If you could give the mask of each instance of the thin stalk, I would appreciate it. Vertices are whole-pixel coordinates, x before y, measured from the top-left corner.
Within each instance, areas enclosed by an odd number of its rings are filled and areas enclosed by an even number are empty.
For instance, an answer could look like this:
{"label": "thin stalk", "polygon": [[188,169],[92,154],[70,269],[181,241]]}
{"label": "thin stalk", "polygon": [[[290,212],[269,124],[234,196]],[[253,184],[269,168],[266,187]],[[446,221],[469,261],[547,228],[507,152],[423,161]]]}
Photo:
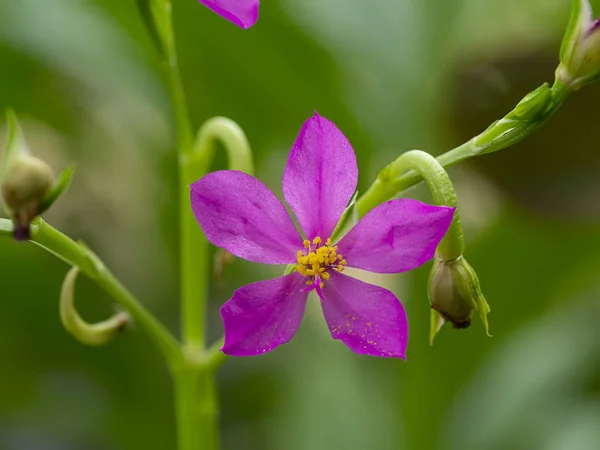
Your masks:
{"label": "thin stalk", "polygon": [[[485,139],[489,136],[495,136],[497,132],[496,128],[505,125],[502,118],[480,134],[461,145],[437,157],[438,161],[442,167],[447,167],[472,157],[497,151],[508,147],[526,138],[539,128],[564,102],[571,92],[569,87],[557,81],[550,90],[551,98],[549,106],[536,120],[520,123],[513,128],[491,140]],[[396,196],[403,191],[423,181],[423,177],[413,169],[392,179],[387,175],[385,168],[368,190],[357,200],[357,208],[360,217],[377,205]]]}
{"label": "thin stalk", "polygon": [[76,266],[102,288],[122,307],[129,313],[140,328],[144,329],[166,360],[171,363],[182,361],[182,354],[178,344],[172,336],[116,278],[92,251],[82,244],[74,241],[41,219],[36,219],[32,225],[32,242],[49,251],[72,266]]}

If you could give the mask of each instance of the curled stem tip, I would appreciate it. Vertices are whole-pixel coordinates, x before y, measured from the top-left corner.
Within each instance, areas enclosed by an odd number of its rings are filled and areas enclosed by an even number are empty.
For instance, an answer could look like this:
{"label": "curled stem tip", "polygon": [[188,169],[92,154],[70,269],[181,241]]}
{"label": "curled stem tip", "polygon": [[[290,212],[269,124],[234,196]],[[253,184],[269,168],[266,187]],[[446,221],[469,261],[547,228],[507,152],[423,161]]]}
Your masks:
{"label": "curled stem tip", "polygon": [[75,284],[79,271],[79,267],[73,267],[66,276],[62,286],[60,298],[60,315],[62,323],[66,330],[79,341],[84,344],[92,346],[101,346],[106,344],[114,338],[120,331],[124,330],[130,319],[129,313],[123,312],[118,312],[109,319],[93,324],[87,322],[81,318],[74,305],[74,290]]}

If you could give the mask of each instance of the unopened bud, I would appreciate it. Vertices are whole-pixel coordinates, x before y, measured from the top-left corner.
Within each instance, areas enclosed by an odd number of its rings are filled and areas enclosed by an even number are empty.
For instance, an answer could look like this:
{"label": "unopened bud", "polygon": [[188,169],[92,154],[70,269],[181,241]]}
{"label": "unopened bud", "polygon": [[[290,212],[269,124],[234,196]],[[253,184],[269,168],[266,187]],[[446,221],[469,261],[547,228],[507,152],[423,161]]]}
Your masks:
{"label": "unopened bud", "polygon": [[573,89],[577,89],[600,78],[600,19],[594,19],[592,8],[588,0],[573,0],[571,18],[561,46],[560,59],[560,64],[556,72],[557,79],[568,85]]}
{"label": "unopened bud", "polygon": [[2,197],[15,223],[15,238],[20,240],[29,238],[27,231],[29,224],[40,212],[44,199],[50,191],[54,182],[54,175],[51,169],[43,160],[30,156],[25,156],[17,159],[10,164],[2,181],[1,186]]}
{"label": "unopened bud", "polygon": [[471,320],[471,313],[475,311],[479,312],[487,334],[489,335],[487,314],[491,311],[481,290],[478,278],[474,270],[463,257],[450,261],[445,261],[436,257],[429,278],[429,298],[432,310],[430,341],[433,342],[433,338],[445,321],[451,322],[455,328],[466,328],[470,326]]}
{"label": "unopened bud", "polygon": [[8,124],[8,137],[6,146],[0,166],[0,191],[6,208],[13,221],[13,235],[16,240],[22,241],[30,239],[30,224],[33,219],[48,209],[69,186],[74,171],[73,167],[66,167],[56,178],[51,168],[42,160],[31,155],[23,136],[15,115],[10,110],[7,114]]}

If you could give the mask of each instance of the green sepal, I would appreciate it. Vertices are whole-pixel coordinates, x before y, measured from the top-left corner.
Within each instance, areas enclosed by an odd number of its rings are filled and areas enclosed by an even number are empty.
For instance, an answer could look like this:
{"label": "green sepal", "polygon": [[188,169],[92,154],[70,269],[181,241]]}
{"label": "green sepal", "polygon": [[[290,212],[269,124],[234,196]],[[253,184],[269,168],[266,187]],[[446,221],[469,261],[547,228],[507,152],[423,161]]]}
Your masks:
{"label": "green sepal", "polygon": [[287,265],[285,270],[284,272],[284,276],[293,273],[296,269],[296,264],[291,264]]}
{"label": "green sepal", "polygon": [[40,204],[40,210],[38,214],[41,214],[50,208],[55,201],[67,190],[70,184],[74,174],[75,168],[73,165],[69,165],[57,175],[53,184],[50,190],[42,200]]}
{"label": "green sepal", "polygon": [[536,121],[543,117],[552,100],[552,93],[548,83],[545,83],[540,86],[525,96],[510,113],[509,112],[504,118],[510,120],[531,121]]}
{"label": "green sepal", "polygon": [[2,159],[0,163],[0,180],[4,180],[5,176],[9,169],[11,164],[20,157],[29,155],[29,151],[24,139],[22,131],[15,114],[12,110],[7,110],[6,114],[7,118],[7,127],[8,135]]}
{"label": "green sepal", "polygon": [[573,52],[573,49],[580,37],[575,34],[580,34],[582,30],[577,30],[581,17],[581,13],[588,15],[591,21],[591,8],[587,0],[572,0],[572,5],[570,18],[561,44],[560,53],[560,61],[565,63]]}
{"label": "green sepal", "polygon": [[546,112],[551,108],[553,99],[552,92],[547,83],[545,83],[528,94],[518,103],[516,107],[503,118],[495,122],[485,131],[474,140],[474,145],[483,148],[480,154],[484,154],[492,152],[499,149],[507,147],[521,140],[526,136],[530,134],[532,130],[541,125],[546,118]]}
{"label": "green sepal", "polygon": [[445,322],[443,316],[435,310],[431,308],[430,323],[430,333],[429,337],[430,341],[430,346],[432,346],[436,335],[439,331]]}
{"label": "green sepal", "polygon": [[340,219],[333,232],[331,238],[332,242],[336,242],[352,228],[359,220],[358,216],[358,212],[356,203],[358,196],[358,189],[353,195],[348,205],[343,212]]}

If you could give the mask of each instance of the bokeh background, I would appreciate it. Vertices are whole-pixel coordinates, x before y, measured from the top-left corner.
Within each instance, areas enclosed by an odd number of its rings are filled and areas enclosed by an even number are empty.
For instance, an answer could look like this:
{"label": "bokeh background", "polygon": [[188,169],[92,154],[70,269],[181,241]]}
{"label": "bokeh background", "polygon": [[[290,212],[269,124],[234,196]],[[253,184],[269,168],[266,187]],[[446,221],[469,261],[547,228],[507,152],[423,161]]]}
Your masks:
{"label": "bokeh background", "polygon": [[[407,362],[356,356],[330,337],[315,299],[294,341],[266,356],[229,360],[219,374],[222,449],[266,450],[391,449],[423,450],[540,449],[600,449],[600,145],[598,139],[600,85],[579,91],[532,137],[511,148],[460,164],[450,170],[458,192],[468,242],[466,256],[477,272],[490,305],[491,339],[478,321],[462,332],[444,326],[432,348],[428,343],[429,311],[425,287],[430,264],[408,274],[366,278],[395,290],[408,310],[411,333]],[[467,140],[508,111],[524,94],[553,77],[561,37],[568,18],[570,0],[263,0],[258,25],[243,32],[192,0],[174,0],[174,16],[182,73],[194,126],[215,115],[229,116],[245,129],[254,150],[258,176],[277,193],[287,154],[303,121],[316,110],[336,123],[351,141],[358,156],[362,191],[371,183],[378,169],[404,151],[417,147],[438,154]],[[31,147],[57,170],[72,161],[78,165],[73,186],[46,217],[55,226],[92,246],[133,292],[175,332],[179,329],[177,269],[176,159],[170,107],[159,60],[137,14],[135,0],[0,0],[0,109],[15,108]],[[87,348],[72,339],[60,326],[57,306],[59,288],[68,267],[42,250],[5,239],[0,245],[0,450],[174,450],[175,435],[169,374],[141,331],[135,329],[103,348]],[[210,333],[216,338],[222,331],[217,309],[239,285],[280,274],[280,269],[237,261],[212,281]],[[98,287],[82,279],[76,292],[80,309],[89,320],[106,317],[114,307]],[[427,191],[419,186],[406,194],[429,202]],[[214,168],[226,166],[222,155]]]}

